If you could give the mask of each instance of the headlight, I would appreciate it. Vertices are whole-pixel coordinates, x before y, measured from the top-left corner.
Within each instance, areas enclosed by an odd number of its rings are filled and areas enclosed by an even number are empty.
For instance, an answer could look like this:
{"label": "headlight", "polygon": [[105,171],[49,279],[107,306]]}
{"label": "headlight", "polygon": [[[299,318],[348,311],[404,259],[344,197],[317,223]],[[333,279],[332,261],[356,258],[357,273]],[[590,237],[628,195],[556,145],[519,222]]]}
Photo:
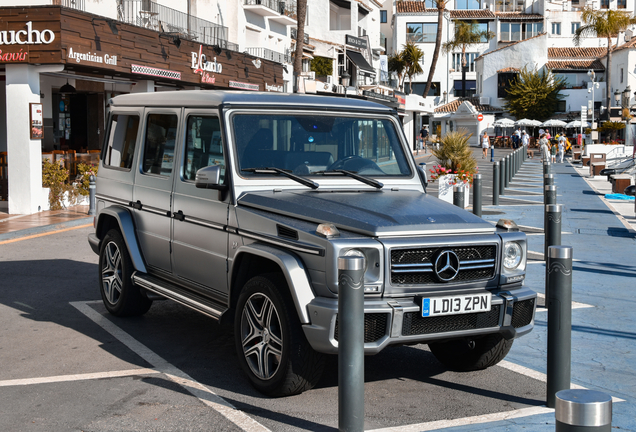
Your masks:
{"label": "headlight", "polygon": [[508,270],[513,270],[517,268],[521,262],[523,257],[523,250],[521,246],[516,242],[505,242],[504,246],[503,255],[503,263],[504,267]]}

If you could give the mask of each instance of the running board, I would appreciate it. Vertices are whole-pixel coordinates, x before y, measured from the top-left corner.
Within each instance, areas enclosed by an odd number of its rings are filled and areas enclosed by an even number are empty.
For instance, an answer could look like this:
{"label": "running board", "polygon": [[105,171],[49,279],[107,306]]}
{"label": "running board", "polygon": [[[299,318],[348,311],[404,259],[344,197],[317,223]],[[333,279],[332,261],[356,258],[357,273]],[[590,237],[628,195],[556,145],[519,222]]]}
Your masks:
{"label": "running board", "polygon": [[162,280],[144,273],[134,272],[132,276],[133,283],[149,291],[174,301],[218,320],[219,320],[227,308],[226,307],[211,300],[198,295],[166,282]]}

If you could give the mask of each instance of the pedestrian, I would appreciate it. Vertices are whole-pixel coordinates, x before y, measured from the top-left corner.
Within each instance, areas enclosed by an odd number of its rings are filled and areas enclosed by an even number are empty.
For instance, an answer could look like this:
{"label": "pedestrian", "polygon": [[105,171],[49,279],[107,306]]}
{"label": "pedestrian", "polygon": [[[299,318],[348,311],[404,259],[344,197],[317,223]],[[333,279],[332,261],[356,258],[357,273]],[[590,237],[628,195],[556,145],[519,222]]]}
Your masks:
{"label": "pedestrian", "polygon": [[490,146],[489,141],[489,137],[486,131],[484,131],[482,138],[482,158],[487,158],[487,153]]}
{"label": "pedestrian", "polygon": [[549,143],[547,139],[545,137],[545,133],[541,134],[540,133],[539,146],[540,144],[541,155],[542,161],[546,162],[550,160],[550,152]]}
{"label": "pedestrian", "polygon": [[426,154],[427,150],[426,141],[427,141],[429,133],[428,134],[427,126],[423,125],[420,131],[421,148],[422,147],[423,147]]}
{"label": "pedestrian", "polygon": [[564,162],[564,156],[566,143],[566,139],[564,135],[561,135],[558,139],[558,148],[559,162],[562,163]]}
{"label": "pedestrian", "polygon": [[518,149],[521,143],[521,132],[519,126],[515,131],[513,137],[513,147],[516,149]]}
{"label": "pedestrian", "polygon": [[529,148],[530,137],[529,136],[525,130],[523,130],[521,136],[522,144],[527,155],[531,158],[533,158],[533,153]]}
{"label": "pedestrian", "polygon": [[548,141],[551,140],[552,136],[551,136],[549,131],[547,128],[545,131],[546,138]]}
{"label": "pedestrian", "polygon": [[557,145],[556,143],[550,143],[550,157],[551,163],[556,163]]}

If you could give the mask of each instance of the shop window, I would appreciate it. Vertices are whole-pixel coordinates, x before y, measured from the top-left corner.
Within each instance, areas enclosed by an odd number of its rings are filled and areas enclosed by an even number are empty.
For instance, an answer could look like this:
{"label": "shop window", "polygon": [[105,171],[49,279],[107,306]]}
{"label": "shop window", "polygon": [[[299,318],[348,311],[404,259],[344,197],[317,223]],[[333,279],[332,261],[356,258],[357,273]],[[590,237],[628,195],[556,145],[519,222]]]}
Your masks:
{"label": "shop window", "polygon": [[219,120],[215,117],[190,116],[187,123],[186,136],[185,156],[183,166],[183,171],[182,175],[185,180],[194,180],[196,176],[196,172],[200,169],[208,166],[217,165],[221,167],[221,184],[224,184],[225,162],[223,148],[221,138],[221,132]]}
{"label": "shop window", "polygon": [[425,43],[429,42],[434,43],[436,39],[437,31],[437,23],[407,23],[406,28],[406,43]]}
{"label": "shop window", "polygon": [[178,119],[176,115],[172,114],[149,114],[147,121],[145,136],[145,148],[144,148],[142,169],[145,174],[155,174],[163,176],[170,176],[173,168],[176,133]]}
{"label": "shop window", "polygon": [[518,73],[498,73],[498,85],[497,98],[505,98],[507,95],[512,82],[516,79]]}
{"label": "shop window", "polygon": [[140,119],[138,115],[133,115],[113,114],[111,117],[108,140],[103,152],[102,158],[104,166],[122,168],[130,170],[132,166],[136,145]]}

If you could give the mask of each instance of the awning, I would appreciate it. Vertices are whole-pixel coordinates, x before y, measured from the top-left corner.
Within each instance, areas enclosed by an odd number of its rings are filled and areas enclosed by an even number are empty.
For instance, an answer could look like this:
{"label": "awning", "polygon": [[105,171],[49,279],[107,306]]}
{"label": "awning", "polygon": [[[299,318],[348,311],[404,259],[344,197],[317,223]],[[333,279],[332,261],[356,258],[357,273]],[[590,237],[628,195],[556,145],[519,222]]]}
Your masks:
{"label": "awning", "polygon": [[347,50],[346,54],[347,54],[348,58],[352,61],[361,72],[375,75],[375,71],[371,65],[367,62],[363,55],[355,51],[351,51]]}

